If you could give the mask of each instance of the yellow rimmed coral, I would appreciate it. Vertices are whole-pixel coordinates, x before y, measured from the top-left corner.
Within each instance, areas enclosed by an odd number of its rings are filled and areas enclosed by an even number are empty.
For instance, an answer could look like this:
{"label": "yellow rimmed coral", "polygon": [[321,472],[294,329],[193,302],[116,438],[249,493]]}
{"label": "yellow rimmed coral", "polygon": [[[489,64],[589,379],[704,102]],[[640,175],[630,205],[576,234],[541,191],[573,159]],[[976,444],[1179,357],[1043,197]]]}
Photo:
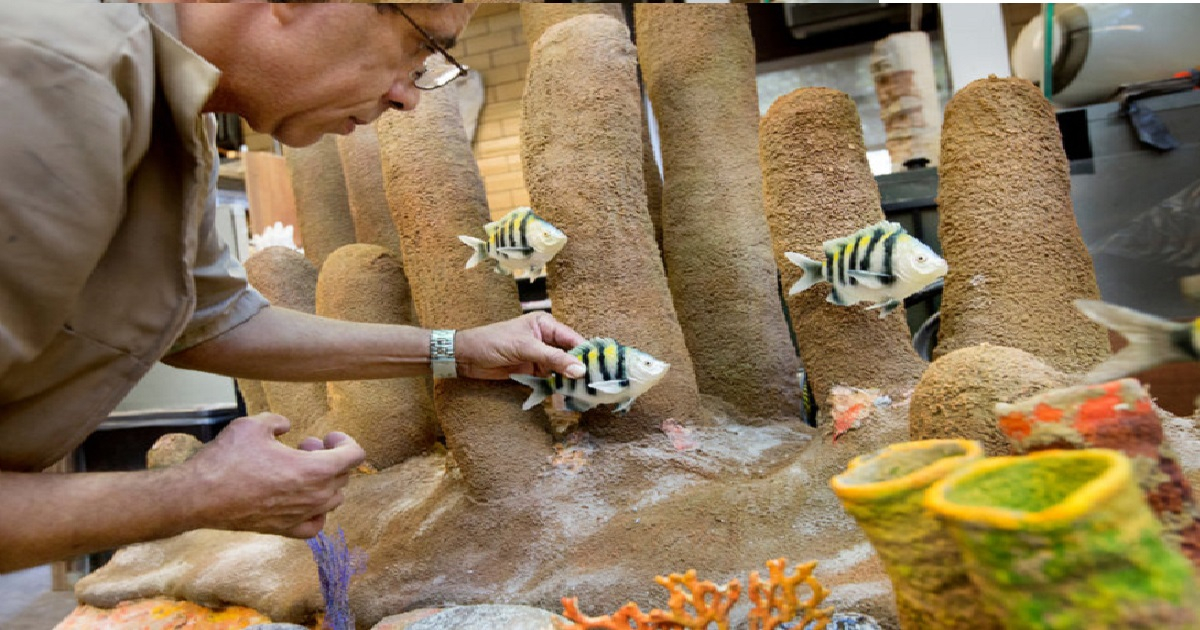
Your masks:
{"label": "yellow rimmed coral", "polygon": [[989,629],[1002,627],[980,605],[978,592],[966,572],[956,543],[940,522],[924,508],[924,493],[931,485],[960,468],[983,458],[983,446],[974,440],[940,439],[895,444],[852,460],[845,471],[831,479],[831,486],[848,513],[856,519],[882,560],[893,584],[901,627],[907,630],[932,630],[956,628]]}
{"label": "yellow rimmed coral", "polygon": [[987,605],[1008,627],[1034,630],[1200,628],[1195,577],[1187,559],[1160,539],[1160,525],[1146,504],[1134,478],[1130,461],[1122,454],[1105,448],[1076,451],[1049,450],[1019,457],[1000,457],[977,461],[958,470],[932,486],[924,497],[927,507],[945,521],[960,545],[964,560]]}

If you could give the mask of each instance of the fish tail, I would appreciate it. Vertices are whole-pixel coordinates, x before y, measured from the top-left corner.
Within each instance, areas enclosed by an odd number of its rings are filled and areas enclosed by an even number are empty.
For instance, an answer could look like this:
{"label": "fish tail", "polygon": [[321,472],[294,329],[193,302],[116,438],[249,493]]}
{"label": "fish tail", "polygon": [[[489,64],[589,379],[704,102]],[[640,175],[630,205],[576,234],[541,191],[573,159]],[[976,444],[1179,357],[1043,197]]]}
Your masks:
{"label": "fish tail", "polygon": [[462,242],[475,250],[471,258],[466,263],[465,268],[470,269],[477,265],[483,260],[487,258],[487,243],[480,239],[473,237],[460,234],[459,238]]}
{"label": "fish tail", "polygon": [[548,379],[522,374],[511,374],[510,378],[517,382],[532,388],[531,394],[522,405],[522,410],[528,410],[540,403],[553,393],[553,388]]}
{"label": "fish tail", "polygon": [[786,252],[785,256],[788,260],[802,269],[804,273],[803,277],[796,281],[790,289],[788,293],[789,296],[799,293],[809,288],[823,279],[822,272],[822,263],[811,259],[798,253],[790,252]]}
{"label": "fish tail", "polygon": [[1094,300],[1076,300],[1075,305],[1089,318],[1119,333],[1129,341],[1128,345],[1090,371],[1085,377],[1086,382],[1096,383],[1108,381],[1127,376],[1166,363],[1193,360],[1197,360],[1196,349],[1191,345],[1190,324],[1174,322],[1130,309]]}

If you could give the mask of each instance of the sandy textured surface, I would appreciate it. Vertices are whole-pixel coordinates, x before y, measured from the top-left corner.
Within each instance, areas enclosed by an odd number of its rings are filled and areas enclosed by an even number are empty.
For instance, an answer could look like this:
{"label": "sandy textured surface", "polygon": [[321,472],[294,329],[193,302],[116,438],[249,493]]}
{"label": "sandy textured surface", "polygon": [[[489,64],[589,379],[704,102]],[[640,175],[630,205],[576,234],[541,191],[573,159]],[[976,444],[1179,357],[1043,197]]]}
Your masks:
{"label": "sandy textured surface", "polygon": [[997,402],[1012,403],[1049,389],[1071,385],[1073,380],[1031,354],[1017,349],[982,344],[951,352],[934,361],[924,373],[914,393],[910,416],[911,440],[958,438],[976,440],[983,443],[987,456],[1008,455],[1011,450],[1008,440],[998,428],[994,408]]}
{"label": "sandy textured surface", "polygon": [[[531,48],[549,27],[560,22],[582,15],[595,14],[606,15],[625,22],[625,11],[620,3],[522,3],[520,8],[524,38]],[[650,137],[649,122],[646,108],[642,106],[642,140],[643,154],[642,161],[647,209],[654,227],[655,240],[661,251],[662,243],[662,175],[654,156],[654,152]]]}

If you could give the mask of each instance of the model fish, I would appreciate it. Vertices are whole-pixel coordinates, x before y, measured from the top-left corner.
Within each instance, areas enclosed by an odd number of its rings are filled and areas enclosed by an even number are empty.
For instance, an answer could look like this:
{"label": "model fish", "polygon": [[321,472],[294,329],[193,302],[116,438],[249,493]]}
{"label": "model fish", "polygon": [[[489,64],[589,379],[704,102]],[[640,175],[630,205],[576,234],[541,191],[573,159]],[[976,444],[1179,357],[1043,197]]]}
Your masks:
{"label": "model fish", "polygon": [[1075,305],[1091,319],[1119,333],[1127,339],[1129,344],[1114,355],[1094,368],[1085,376],[1085,380],[1092,383],[1107,382],[1167,363],[1190,361],[1200,361],[1200,318],[1187,322],[1174,322],[1141,312],[1095,300],[1076,300]]}
{"label": "model fish", "polygon": [[464,267],[470,269],[489,257],[497,262],[496,272],[510,276],[531,278],[541,275],[546,264],[560,251],[567,241],[566,235],[553,225],[538,216],[528,207],[520,207],[513,210],[500,219],[485,225],[486,240],[460,234],[459,239],[475,251]]}
{"label": "model fish", "polygon": [[872,302],[868,309],[881,309],[880,318],[885,317],[908,297],[945,275],[947,271],[947,263],[926,245],[908,234],[899,224],[884,221],[842,238],[826,241],[823,245],[826,260],[819,262],[793,252],[784,253],[789,261],[803,269],[805,275],[790,288],[789,295],[794,295],[822,281],[834,285],[826,301],[843,306],[865,301]]}
{"label": "model fish", "polygon": [[568,378],[556,372],[545,378],[519,374],[510,375],[513,380],[530,387],[533,391],[522,407],[527,410],[553,395],[561,395],[566,409],[583,413],[600,404],[617,404],[616,413],[627,412],[634,400],[661,380],[671,365],[635,348],[622,345],[609,338],[594,338],[572,349],[570,353],[582,361],[588,372],[581,378]]}

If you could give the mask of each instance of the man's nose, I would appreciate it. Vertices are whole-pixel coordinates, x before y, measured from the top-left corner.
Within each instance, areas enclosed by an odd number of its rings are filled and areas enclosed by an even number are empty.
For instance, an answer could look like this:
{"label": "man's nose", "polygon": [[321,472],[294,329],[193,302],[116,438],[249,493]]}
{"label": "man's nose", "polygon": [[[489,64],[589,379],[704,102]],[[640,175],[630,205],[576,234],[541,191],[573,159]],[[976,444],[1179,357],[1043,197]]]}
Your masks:
{"label": "man's nose", "polygon": [[415,110],[420,100],[420,91],[415,86],[411,78],[405,77],[394,82],[386,97],[391,107],[398,110],[407,111]]}

